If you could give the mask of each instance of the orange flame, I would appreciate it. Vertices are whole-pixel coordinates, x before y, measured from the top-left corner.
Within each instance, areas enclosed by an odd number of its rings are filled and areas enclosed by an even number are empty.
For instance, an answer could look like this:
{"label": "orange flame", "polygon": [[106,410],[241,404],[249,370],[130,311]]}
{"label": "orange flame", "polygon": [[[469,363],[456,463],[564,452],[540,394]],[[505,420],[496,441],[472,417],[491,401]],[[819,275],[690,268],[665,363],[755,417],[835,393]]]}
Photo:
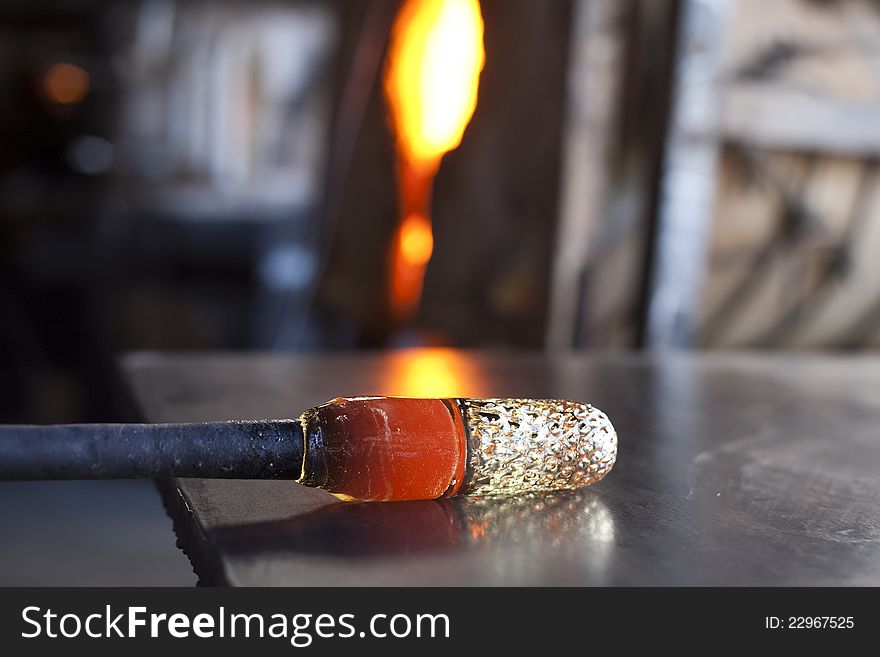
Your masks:
{"label": "orange flame", "polygon": [[483,22],[478,0],[405,0],[393,27],[385,76],[385,90],[395,134],[399,164],[401,221],[392,244],[391,267],[391,298],[393,314],[396,324],[408,320],[416,309],[421,293],[425,269],[434,247],[429,208],[432,183],[443,155],[458,146],[476,107],[479,78],[485,59],[483,44]]}

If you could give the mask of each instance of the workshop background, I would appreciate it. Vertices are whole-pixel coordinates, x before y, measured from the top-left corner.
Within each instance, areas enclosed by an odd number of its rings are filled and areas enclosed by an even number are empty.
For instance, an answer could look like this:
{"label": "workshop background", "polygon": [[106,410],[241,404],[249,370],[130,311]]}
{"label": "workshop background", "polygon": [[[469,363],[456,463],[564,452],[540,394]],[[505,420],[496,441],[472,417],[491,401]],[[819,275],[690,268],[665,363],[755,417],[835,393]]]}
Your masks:
{"label": "workshop background", "polygon": [[[146,350],[232,350],[331,351],[421,346],[520,350],[611,349],[871,349],[880,343],[880,1],[871,0],[479,0],[482,20],[484,60],[465,61],[457,47],[447,50],[462,79],[481,69],[476,104],[458,115],[461,140],[416,163],[389,95],[390,39],[400,29],[398,0],[143,0],[127,3],[94,0],[4,1],[0,12],[0,422],[128,421],[137,417],[118,366],[120,354]],[[9,528],[0,539],[0,584],[185,584],[193,580],[150,483],[0,484],[0,523]],[[50,562],[50,546],[66,540],[75,567]],[[138,553],[139,572],[130,570],[131,550]]]}

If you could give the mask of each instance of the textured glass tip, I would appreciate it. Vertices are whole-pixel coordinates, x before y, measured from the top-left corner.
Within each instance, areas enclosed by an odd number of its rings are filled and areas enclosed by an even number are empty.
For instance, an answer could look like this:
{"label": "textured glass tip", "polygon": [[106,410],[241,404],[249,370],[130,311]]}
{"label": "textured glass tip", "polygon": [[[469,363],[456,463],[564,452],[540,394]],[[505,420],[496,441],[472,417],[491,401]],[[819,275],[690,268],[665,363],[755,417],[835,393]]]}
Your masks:
{"label": "textured glass tip", "polygon": [[573,489],[597,482],[609,472],[615,463],[617,452],[617,435],[606,414],[588,404],[563,400],[509,399],[461,399],[470,437],[467,494],[488,496],[516,494],[539,491]]}

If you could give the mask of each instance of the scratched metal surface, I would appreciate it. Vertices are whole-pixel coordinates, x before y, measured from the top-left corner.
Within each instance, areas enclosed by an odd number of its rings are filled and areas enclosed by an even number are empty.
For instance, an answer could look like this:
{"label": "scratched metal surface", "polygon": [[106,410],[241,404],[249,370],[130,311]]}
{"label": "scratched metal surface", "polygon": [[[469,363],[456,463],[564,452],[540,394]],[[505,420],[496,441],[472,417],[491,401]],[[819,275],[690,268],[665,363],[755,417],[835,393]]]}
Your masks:
{"label": "scratched metal surface", "polygon": [[750,355],[684,356],[651,360],[635,355],[488,355],[463,352],[417,351],[385,355],[131,355],[125,362],[130,381],[147,419],[159,421],[286,417],[335,396],[367,394],[556,397],[589,401],[608,412],[620,436],[619,461],[610,475],[593,488],[553,498],[348,505],[325,493],[284,482],[177,480],[165,490],[180,540],[203,582],[252,585],[880,585],[880,359]]}

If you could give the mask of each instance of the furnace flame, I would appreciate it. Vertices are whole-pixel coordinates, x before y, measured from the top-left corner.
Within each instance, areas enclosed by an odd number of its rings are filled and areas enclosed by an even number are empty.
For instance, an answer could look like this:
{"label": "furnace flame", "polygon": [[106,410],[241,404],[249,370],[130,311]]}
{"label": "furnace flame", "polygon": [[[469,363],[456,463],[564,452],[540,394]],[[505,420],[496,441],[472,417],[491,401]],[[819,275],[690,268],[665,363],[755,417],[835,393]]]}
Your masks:
{"label": "furnace flame", "polygon": [[479,78],[485,59],[483,44],[483,23],[478,0],[408,0],[401,9],[393,29],[385,83],[385,89],[401,156],[418,170],[436,168],[443,154],[457,147],[476,108]]}
{"label": "furnace flame", "polygon": [[480,73],[484,64],[483,21],[478,0],[406,0],[397,17],[392,31],[385,75],[385,91],[396,141],[399,171],[401,220],[392,244],[391,265],[391,304],[395,323],[400,324],[411,319],[420,298],[425,269],[432,253],[433,241],[429,207],[432,183],[443,155],[460,144],[464,131],[476,108]]}

